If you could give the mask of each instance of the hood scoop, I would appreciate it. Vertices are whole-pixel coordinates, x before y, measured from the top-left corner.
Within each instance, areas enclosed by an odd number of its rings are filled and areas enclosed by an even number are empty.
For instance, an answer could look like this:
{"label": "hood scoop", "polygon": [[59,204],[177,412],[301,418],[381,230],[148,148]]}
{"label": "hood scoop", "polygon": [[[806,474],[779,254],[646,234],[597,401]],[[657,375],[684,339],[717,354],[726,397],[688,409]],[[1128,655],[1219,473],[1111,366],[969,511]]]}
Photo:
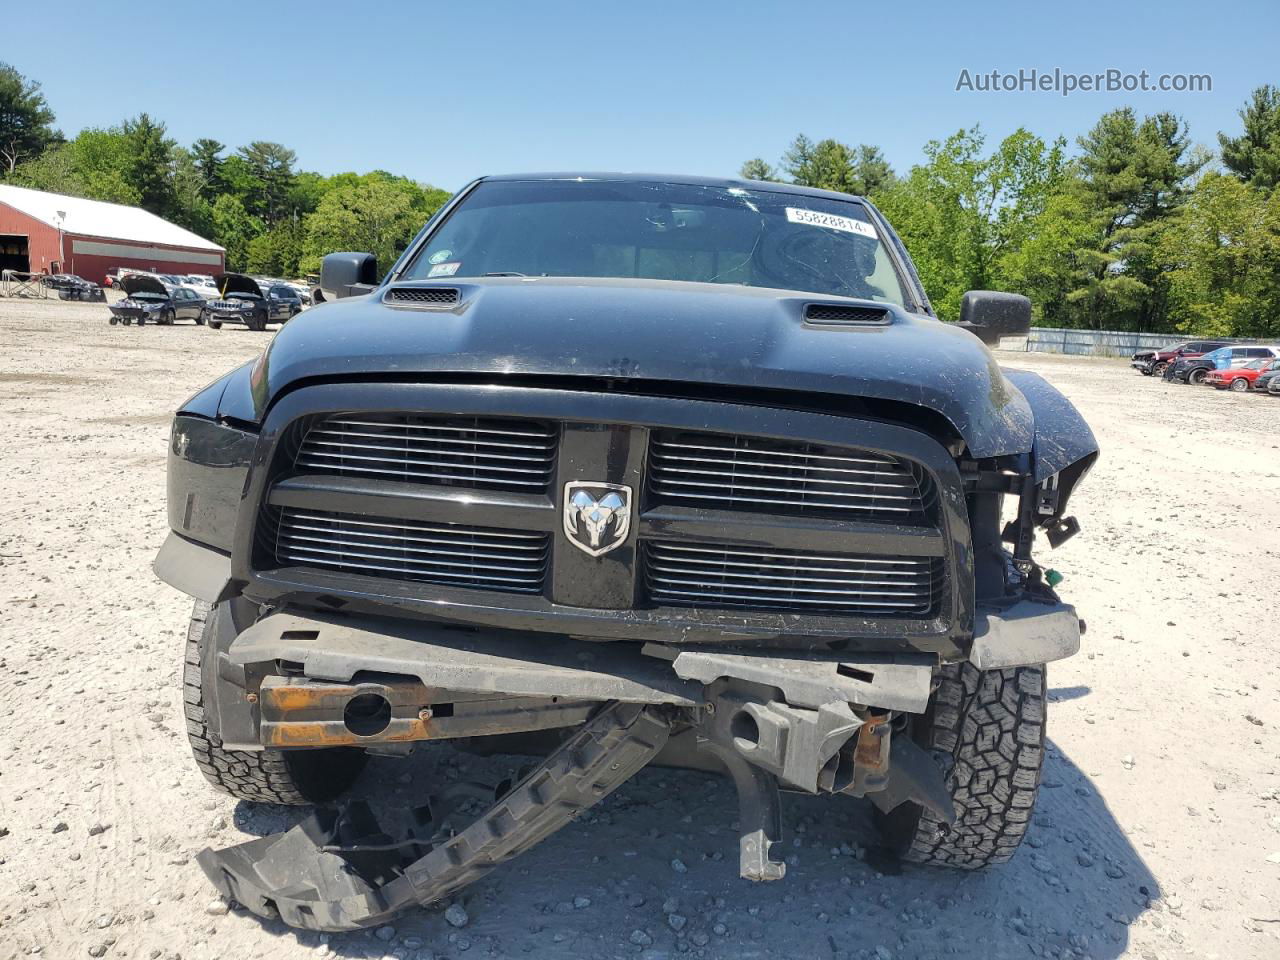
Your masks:
{"label": "hood scoop", "polygon": [[418,308],[434,308],[455,306],[460,301],[460,290],[455,287],[429,286],[392,286],[383,296],[383,302],[395,306]]}
{"label": "hood scoop", "polygon": [[804,318],[806,323],[817,325],[887,325],[890,321],[891,314],[888,308],[832,303],[809,303],[805,309]]}

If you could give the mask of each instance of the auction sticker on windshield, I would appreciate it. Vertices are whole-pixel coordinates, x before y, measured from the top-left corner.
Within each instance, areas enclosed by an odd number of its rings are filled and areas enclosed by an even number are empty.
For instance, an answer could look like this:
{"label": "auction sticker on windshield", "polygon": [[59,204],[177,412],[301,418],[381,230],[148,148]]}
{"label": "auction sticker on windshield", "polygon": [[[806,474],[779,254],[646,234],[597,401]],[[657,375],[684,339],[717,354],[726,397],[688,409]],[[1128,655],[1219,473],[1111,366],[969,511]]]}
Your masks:
{"label": "auction sticker on windshield", "polygon": [[869,224],[859,220],[813,210],[787,207],[786,212],[787,219],[791,222],[833,229],[876,239],[877,235],[873,227]]}

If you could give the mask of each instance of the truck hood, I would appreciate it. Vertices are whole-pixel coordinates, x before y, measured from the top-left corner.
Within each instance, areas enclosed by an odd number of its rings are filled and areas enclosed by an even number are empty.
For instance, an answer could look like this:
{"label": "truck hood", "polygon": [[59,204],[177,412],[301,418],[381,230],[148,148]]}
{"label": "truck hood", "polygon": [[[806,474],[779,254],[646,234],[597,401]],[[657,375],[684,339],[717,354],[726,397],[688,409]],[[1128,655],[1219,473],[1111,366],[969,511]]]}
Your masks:
{"label": "truck hood", "polygon": [[[808,324],[804,320],[805,306],[814,302],[886,307],[880,304],[749,287],[664,281],[539,278],[493,278],[432,285],[458,290],[458,303],[442,308],[408,308],[382,302],[391,287],[309,309],[278,332],[252,375],[252,389],[227,415],[258,421],[276,398],[300,383],[365,377],[431,380],[435,376],[551,376],[670,382],[722,387],[728,399],[736,388],[802,392],[852,398],[874,398],[911,404],[936,412],[949,421],[975,457],[1031,452],[1035,431],[1033,412],[1022,392],[1007,379],[986,347],[966,330],[891,307],[887,325]],[[831,412],[843,412],[837,400]]]}

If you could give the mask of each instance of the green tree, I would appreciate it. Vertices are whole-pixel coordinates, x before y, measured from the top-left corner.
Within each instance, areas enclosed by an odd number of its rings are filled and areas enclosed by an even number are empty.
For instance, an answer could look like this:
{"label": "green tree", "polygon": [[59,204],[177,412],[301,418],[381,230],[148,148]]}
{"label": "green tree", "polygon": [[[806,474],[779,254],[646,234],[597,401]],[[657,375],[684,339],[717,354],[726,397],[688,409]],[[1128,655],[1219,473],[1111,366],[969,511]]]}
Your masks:
{"label": "green tree", "polygon": [[300,265],[301,270],[311,272],[318,269],[321,257],[327,253],[342,250],[360,250],[375,253],[382,270],[388,269],[430,215],[448,199],[447,192],[380,171],[363,175],[341,174],[331,178],[330,185],[314,212],[305,219],[305,254]]}
{"label": "green tree", "polygon": [[138,202],[144,209],[161,216],[172,216],[176,207],[172,174],[174,141],[166,136],[165,124],[153,121],[145,111],[137,117],[124,122],[121,129],[130,154],[128,181],[138,194]]}
{"label": "green tree", "polygon": [[853,164],[854,172],[853,192],[863,196],[871,196],[889,188],[896,182],[896,175],[878,147],[861,143],[857,148]]}
{"label": "green tree", "polygon": [[777,173],[771,165],[761,158],[757,157],[744,163],[740,169],[739,175],[742,179],[762,181],[777,181]]}
{"label": "green tree", "polygon": [[207,138],[200,138],[193,143],[189,151],[195,168],[199,172],[202,182],[200,193],[206,199],[215,198],[218,193],[222,192],[223,184],[221,176],[222,154],[226,146],[215,139]]}
{"label": "green tree", "polygon": [[1160,238],[1160,255],[1169,265],[1171,313],[1178,329],[1188,333],[1273,338],[1280,336],[1280,190],[1265,191],[1253,188],[1236,178],[1212,172],[1203,177],[1169,229]]}
{"label": "green tree", "polygon": [[299,262],[303,254],[304,229],[300,221],[286,219],[250,240],[247,250],[247,271],[277,276],[297,276],[299,272]]}
{"label": "green tree", "polygon": [[1066,170],[1063,140],[1049,144],[1021,128],[1005,138],[993,152],[986,154],[985,137],[978,128],[959,131],[944,141],[932,141],[924,147],[926,162],[913,168],[907,176],[882,192],[877,200],[906,243],[936,310],[946,319],[957,319],[962,294],[969,289],[999,289],[1005,285],[1004,263],[1035,236],[1037,224],[1048,208],[1051,199],[1063,186]]}
{"label": "green tree", "polygon": [[245,270],[249,260],[250,243],[263,232],[263,224],[248,213],[239,198],[229,194],[221,194],[214,203],[211,211],[214,239],[225,248],[228,269]]}
{"label": "green tree", "polygon": [[1250,100],[1238,113],[1243,122],[1244,131],[1239,137],[1230,137],[1223,133],[1218,135],[1224,165],[1244,182],[1269,190],[1280,184],[1280,88],[1270,85],[1263,85],[1254,90]]}
{"label": "green tree", "polygon": [[1085,210],[1094,222],[1095,242],[1077,253],[1083,271],[1076,286],[1068,293],[1067,302],[1072,308],[1071,324],[1103,329],[1167,330],[1168,324],[1167,264],[1158,254],[1158,238],[1191,191],[1194,178],[1209,160],[1205,152],[1192,148],[1185,123],[1170,113],[1160,113],[1139,120],[1130,107],[1106,113],[1088,133],[1077,140],[1081,149],[1078,186]]}
{"label": "green tree", "polygon": [[45,149],[61,140],[61,134],[53,128],[54,114],[49,107],[38,83],[28,79],[8,64],[0,62],[0,176],[12,175],[20,163],[36,159]]}
{"label": "green tree", "polygon": [[257,184],[246,205],[250,211],[264,220],[269,225],[273,225],[290,212],[287,202],[295,177],[293,167],[296,162],[296,153],[279,143],[264,141],[255,141],[237,151]]}
{"label": "green tree", "polygon": [[[878,147],[866,144],[859,145],[856,149],[830,138],[815,143],[801,133],[794,140],[782,159],[781,168],[795,184],[866,196],[887,189],[895,180],[894,173]],[[760,159],[749,163],[763,163]],[[775,177],[754,179],[777,179]]]}
{"label": "green tree", "polygon": [[209,236],[212,232],[212,205],[206,197],[208,190],[208,181],[199,159],[194,152],[178,147],[173,152],[173,165],[174,221],[203,236]]}

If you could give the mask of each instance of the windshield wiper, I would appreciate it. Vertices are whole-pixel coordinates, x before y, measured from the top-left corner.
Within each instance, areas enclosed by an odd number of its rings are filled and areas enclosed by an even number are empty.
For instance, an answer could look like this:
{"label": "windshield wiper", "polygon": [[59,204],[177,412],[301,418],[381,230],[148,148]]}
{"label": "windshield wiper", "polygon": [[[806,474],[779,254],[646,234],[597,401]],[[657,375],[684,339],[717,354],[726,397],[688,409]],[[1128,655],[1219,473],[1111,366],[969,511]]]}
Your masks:
{"label": "windshield wiper", "polygon": [[482,277],[527,277],[528,275],[523,273],[511,271],[501,271],[497,272],[489,272],[482,275]]}

